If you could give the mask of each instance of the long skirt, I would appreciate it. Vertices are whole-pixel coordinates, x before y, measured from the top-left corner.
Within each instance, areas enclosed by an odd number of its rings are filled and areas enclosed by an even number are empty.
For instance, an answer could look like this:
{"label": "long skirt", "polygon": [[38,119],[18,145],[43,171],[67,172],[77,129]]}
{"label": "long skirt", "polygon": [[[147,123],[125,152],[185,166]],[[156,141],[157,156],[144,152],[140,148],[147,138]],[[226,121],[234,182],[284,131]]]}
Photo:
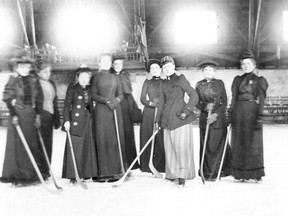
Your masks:
{"label": "long skirt", "polygon": [[[143,111],[143,120],[140,127],[140,149],[142,149],[153,133],[154,118],[155,112],[155,108],[145,107]],[[155,137],[154,142],[154,147],[152,159],[153,164],[155,168],[158,172],[165,172],[165,154],[164,147],[163,134],[163,130],[160,130]],[[151,143],[142,154],[140,158],[140,168],[142,172],[152,172],[149,168],[149,163],[151,152]]]}
{"label": "long skirt", "polygon": [[[97,162],[95,144],[93,139],[91,127],[92,127],[92,120],[89,113],[89,115],[87,115],[85,120],[86,122],[85,126],[83,130],[83,136],[77,136],[71,135],[72,144],[76,161],[77,166],[77,170],[80,178],[89,178],[97,176],[98,172],[97,167]],[[67,136],[64,155],[62,175],[62,178],[75,179],[75,171],[70,147],[68,138]]]}
{"label": "long skirt", "polygon": [[166,179],[176,179],[178,178],[191,179],[195,178],[195,169],[194,156],[193,143],[192,124],[188,124],[173,130],[164,129],[164,143],[166,163]]}
{"label": "long skirt", "polygon": [[122,171],[120,155],[119,146],[117,135],[117,130],[118,129],[119,138],[120,142],[122,159],[124,167],[124,172],[127,167],[126,159],[125,154],[125,144],[123,128],[122,114],[120,105],[116,110],[118,127],[117,129],[116,128],[116,123],[114,113],[114,111],[110,110],[108,106],[104,104],[98,103],[95,110],[95,118],[96,126],[95,124],[96,132],[96,147],[98,163],[98,178],[110,179],[111,178],[117,178],[122,175],[123,175]]}
{"label": "long skirt", "polygon": [[[206,147],[203,166],[203,170],[204,178],[208,180],[211,180],[216,179],[219,169],[222,157],[226,139],[227,133],[227,127],[223,128],[215,129],[211,127],[209,129],[209,133],[207,139]],[[229,145],[227,145],[225,157],[223,163],[222,170],[220,176],[223,177],[228,176],[230,175],[231,163],[231,149]],[[205,137],[205,133],[206,129],[200,129],[200,160],[199,164],[201,165],[202,154],[203,150],[203,146]]]}
{"label": "long skirt", "polygon": [[[11,122],[12,118],[10,118],[8,128],[7,137],[7,141],[4,159],[3,171],[1,179],[1,182],[28,183],[34,182],[39,180],[31,161],[27,153],[21,140],[15,127]],[[37,140],[37,136],[35,126],[35,112],[32,107],[27,105],[24,109],[15,108],[16,113],[19,119],[19,125],[22,131],[34,158],[38,166],[41,167],[42,157],[42,151]]]}
{"label": "long skirt", "polygon": [[[44,110],[43,111],[41,114],[41,124],[40,131],[44,144],[48,157],[50,163],[51,163],[53,144],[53,114],[50,113]],[[47,164],[46,159],[45,162],[41,168],[41,172],[47,176],[50,176],[49,172],[49,168]],[[43,159],[45,156],[43,152],[43,154]]]}
{"label": "long skirt", "polygon": [[[125,98],[121,101],[121,105],[123,124],[124,133],[125,145],[125,151],[127,166],[129,167],[137,155],[135,142],[134,127],[133,123],[131,120],[129,113],[129,104],[126,98],[124,97]],[[136,162],[132,169],[136,169],[139,168],[139,164],[140,163]]]}
{"label": "long skirt", "polygon": [[255,179],[260,178],[265,175],[264,170],[263,147],[263,134],[262,127],[258,128],[256,123],[258,112],[258,104],[253,101],[239,101],[235,104],[232,116],[232,140],[231,144],[232,152],[232,174],[235,178],[240,179]]}

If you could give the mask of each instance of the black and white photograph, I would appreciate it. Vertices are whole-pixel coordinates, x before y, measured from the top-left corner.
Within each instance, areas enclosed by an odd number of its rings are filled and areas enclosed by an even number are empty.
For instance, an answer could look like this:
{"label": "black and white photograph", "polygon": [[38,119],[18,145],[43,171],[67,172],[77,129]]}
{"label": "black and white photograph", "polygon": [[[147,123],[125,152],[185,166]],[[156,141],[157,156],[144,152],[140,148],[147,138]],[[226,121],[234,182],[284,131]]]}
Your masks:
{"label": "black and white photograph", "polygon": [[0,0],[0,215],[7,216],[158,216],[162,215],[241,216],[286,216],[288,212],[287,198],[288,190],[288,104],[288,0],[20,0]]}

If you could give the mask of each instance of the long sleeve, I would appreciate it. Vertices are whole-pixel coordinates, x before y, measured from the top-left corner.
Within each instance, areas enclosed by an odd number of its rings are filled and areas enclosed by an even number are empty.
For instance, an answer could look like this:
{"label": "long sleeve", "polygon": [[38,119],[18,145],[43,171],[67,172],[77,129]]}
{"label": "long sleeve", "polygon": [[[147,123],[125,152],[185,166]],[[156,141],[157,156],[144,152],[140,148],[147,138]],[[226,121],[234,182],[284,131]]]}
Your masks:
{"label": "long sleeve", "polygon": [[224,112],[226,110],[227,104],[227,96],[225,86],[222,80],[219,80],[217,83],[220,85],[217,85],[217,92],[219,92],[219,94],[217,94],[217,98],[215,102],[215,105],[213,111],[215,113]]}
{"label": "long sleeve", "polygon": [[263,77],[262,76],[260,77],[259,78],[258,90],[259,98],[259,108],[258,115],[263,115],[264,105],[265,104],[266,92],[268,88],[269,85],[268,84],[267,80]]}
{"label": "long sleeve", "polygon": [[54,115],[54,128],[57,129],[59,128],[61,124],[60,121],[60,115],[59,113],[57,101],[58,101],[57,90],[56,84],[51,80],[49,80],[53,87],[55,92],[55,96],[53,101]]}
{"label": "long sleeve", "polygon": [[155,121],[158,123],[160,123],[160,120],[164,106],[165,102],[166,104],[166,99],[164,93],[163,86],[163,82],[160,83],[159,92],[159,99],[158,110],[157,115]]}
{"label": "long sleeve", "polygon": [[142,87],[141,96],[140,98],[141,102],[144,106],[149,106],[150,101],[146,99],[147,92],[148,86],[148,80],[145,80]]}
{"label": "long sleeve", "polygon": [[198,102],[195,107],[201,111],[205,111],[204,110],[206,106],[203,102],[203,100],[201,100],[201,96],[199,86],[199,82],[198,84],[197,82],[196,87],[195,89],[198,96]]}
{"label": "long sleeve", "polygon": [[15,110],[11,103],[14,98],[15,100],[15,78],[14,76],[10,76],[8,81],[4,88],[3,94],[3,98],[2,100],[6,103],[8,110],[9,108],[10,114],[11,116],[15,116],[16,114]]}
{"label": "long sleeve", "polygon": [[105,104],[109,98],[105,98],[99,95],[98,92],[98,84],[97,79],[99,79],[100,73],[95,74],[92,78],[91,87],[91,89],[92,99],[97,102]]}
{"label": "long sleeve", "polygon": [[73,86],[74,86],[72,82],[68,87],[66,94],[64,105],[63,116],[64,122],[69,121],[70,121],[70,113],[73,100]]}
{"label": "long sleeve", "polygon": [[232,84],[231,88],[232,96],[231,105],[229,111],[229,113],[232,113],[233,111],[234,106],[238,96],[238,92],[239,78],[241,77],[237,76],[236,76],[233,81]]}
{"label": "long sleeve", "polygon": [[189,100],[184,109],[184,111],[186,114],[190,114],[189,113],[194,110],[193,109],[198,102],[198,95],[196,91],[194,89],[190,84],[188,80],[186,79],[184,75],[180,75],[179,80],[181,88],[188,94],[189,98]]}

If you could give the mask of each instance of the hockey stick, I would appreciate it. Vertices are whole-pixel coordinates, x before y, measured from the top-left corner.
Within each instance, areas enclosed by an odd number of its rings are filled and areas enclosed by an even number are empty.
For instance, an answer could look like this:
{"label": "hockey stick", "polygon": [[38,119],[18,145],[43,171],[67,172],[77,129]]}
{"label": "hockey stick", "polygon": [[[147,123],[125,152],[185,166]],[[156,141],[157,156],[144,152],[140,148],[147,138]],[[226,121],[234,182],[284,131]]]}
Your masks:
{"label": "hockey stick", "polygon": [[77,171],[77,166],[74,152],[72,143],[71,136],[69,130],[67,130],[67,134],[69,142],[71,153],[72,158],[73,162],[74,169],[75,173],[76,181],[79,185],[80,184],[81,187],[87,190],[88,188],[88,186],[82,182],[79,176],[78,169]]}
{"label": "hockey stick", "polygon": [[141,150],[125,173],[119,180],[113,183],[112,182],[112,187],[117,187],[123,184],[124,181],[127,176],[132,169],[134,165],[139,159],[141,155],[148,146],[152,140],[159,131],[161,129],[156,129],[152,135]]}
{"label": "hockey stick", "polygon": [[[156,178],[163,178],[163,175],[157,171],[153,164],[153,157],[154,151],[155,137],[153,137],[152,141],[150,154],[149,165],[148,165],[151,171]],[[157,108],[156,106],[155,111],[153,125],[153,132],[155,131],[155,127],[154,123],[156,118],[157,112]]]}
{"label": "hockey stick", "polygon": [[125,172],[124,166],[122,153],[121,146],[119,131],[118,122],[116,109],[113,110],[114,114],[115,125],[116,129],[117,139],[119,151],[120,162],[121,166],[121,171],[123,175]]}
{"label": "hockey stick", "polygon": [[[203,172],[203,167],[205,154],[207,142],[209,132],[209,128],[210,124],[206,123],[206,129],[205,134],[203,147],[202,154],[200,169],[201,181],[202,179],[203,184],[205,184],[205,180]],[[208,115],[207,119],[208,118],[211,116],[212,110],[210,110],[208,111]]]}
{"label": "hockey stick", "polygon": [[54,194],[58,194],[59,191],[54,191],[47,187],[47,184],[43,178],[41,173],[36,162],[32,153],[27,142],[23,133],[20,126],[17,123],[15,126],[19,136],[23,144],[26,151],[33,166],[41,183],[49,193],[50,192]]}
{"label": "hockey stick", "polygon": [[227,133],[224,147],[221,160],[218,172],[217,177],[215,181],[216,182],[220,180],[220,177],[221,173],[224,160],[226,152],[227,146],[228,146],[229,136],[231,128],[231,126],[229,126],[228,129]]}
{"label": "hockey stick", "polygon": [[58,191],[59,190],[63,190],[63,188],[57,185],[56,181],[53,174],[50,162],[48,156],[44,143],[42,136],[38,128],[37,129],[38,135],[40,140],[41,146],[44,153],[47,164],[49,168],[49,171],[50,173],[54,184]]}

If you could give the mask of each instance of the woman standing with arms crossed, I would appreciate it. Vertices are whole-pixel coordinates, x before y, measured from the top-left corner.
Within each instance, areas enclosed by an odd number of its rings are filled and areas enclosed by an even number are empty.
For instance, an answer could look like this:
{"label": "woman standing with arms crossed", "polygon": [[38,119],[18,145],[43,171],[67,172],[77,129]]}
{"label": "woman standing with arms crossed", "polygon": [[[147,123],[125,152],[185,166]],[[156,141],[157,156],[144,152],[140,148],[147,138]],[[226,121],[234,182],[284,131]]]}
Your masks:
{"label": "woman standing with arms crossed", "polygon": [[[144,81],[142,88],[141,97],[141,101],[144,106],[143,115],[143,119],[140,128],[140,149],[142,149],[144,145],[149,139],[153,133],[153,127],[155,119],[156,109],[159,103],[159,92],[160,86],[163,80],[160,78],[161,72],[161,64],[159,60],[155,59],[151,59],[148,63],[148,72],[151,78]],[[161,129],[155,137],[155,141],[153,159],[153,163],[157,171],[161,172],[165,172],[165,156],[163,138],[163,132]],[[142,172],[151,172],[150,167],[149,169],[149,164],[151,149],[149,146],[143,153],[140,158],[140,168]]]}
{"label": "woman standing with arms crossed", "polygon": [[[196,106],[200,111],[199,128],[200,126],[200,166],[203,153],[203,148],[206,131],[206,124],[209,124],[209,131],[207,137],[206,150],[204,154],[203,172],[205,180],[215,180],[217,176],[225,144],[227,133],[226,113],[227,101],[227,97],[225,87],[223,81],[219,79],[215,79],[215,71],[218,64],[212,61],[203,61],[198,66],[203,70],[204,79],[196,83],[196,91],[198,95],[199,99],[198,103]],[[221,175],[223,177],[230,175],[231,150],[229,144],[226,150],[226,154],[225,159],[222,170]],[[208,111],[211,110],[212,114],[208,118]]]}
{"label": "woman standing with arms crossed", "polygon": [[[166,163],[166,179],[172,180],[176,180],[180,186],[184,186],[186,180],[195,178],[195,170],[193,145],[192,122],[197,118],[193,111],[194,106],[198,103],[198,97],[196,91],[191,86],[189,82],[184,75],[178,76],[175,72],[175,64],[173,58],[166,56],[160,60],[161,62],[164,74],[167,76],[167,80],[164,81],[159,94],[160,98],[159,105],[159,110],[156,118],[156,122],[160,123],[160,127],[164,129],[164,143]],[[188,103],[185,103],[184,98],[185,93],[187,93],[189,97]]]}
{"label": "woman standing with arms crossed", "polygon": [[[92,134],[92,121],[91,112],[93,112],[93,105],[91,96],[90,79],[92,73],[89,68],[85,67],[81,67],[76,70],[76,83],[71,83],[68,87],[65,100],[64,107],[63,115],[64,121],[64,127],[66,131],[70,131],[72,143],[79,175],[80,178],[87,179],[97,176],[97,162],[95,146],[94,140]],[[66,178],[70,179],[70,183],[76,183],[74,166],[73,165],[73,160],[72,156],[67,137],[64,155],[62,175],[62,178]]]}
{"label": "woman standing with arms crossed", "polygon": [[231,122],[232,130],[232,141],[231,145],[232,149],[232,175],[235,179],[244,181],[246,180],[253,179],[257,182],[262,180],[262,178],[265,174],[264,170],[263,147],[263,140],[262,119],[264,106],[264,102],[266,97],[266,91],[268,87],[268,83],[264,77],[255,74],[256,64],[255,58],[252,52],[248,50],[248,51],[242,54],[240,62],[244,74],[240,76],[236,76],[233,81],[232,86]]}

